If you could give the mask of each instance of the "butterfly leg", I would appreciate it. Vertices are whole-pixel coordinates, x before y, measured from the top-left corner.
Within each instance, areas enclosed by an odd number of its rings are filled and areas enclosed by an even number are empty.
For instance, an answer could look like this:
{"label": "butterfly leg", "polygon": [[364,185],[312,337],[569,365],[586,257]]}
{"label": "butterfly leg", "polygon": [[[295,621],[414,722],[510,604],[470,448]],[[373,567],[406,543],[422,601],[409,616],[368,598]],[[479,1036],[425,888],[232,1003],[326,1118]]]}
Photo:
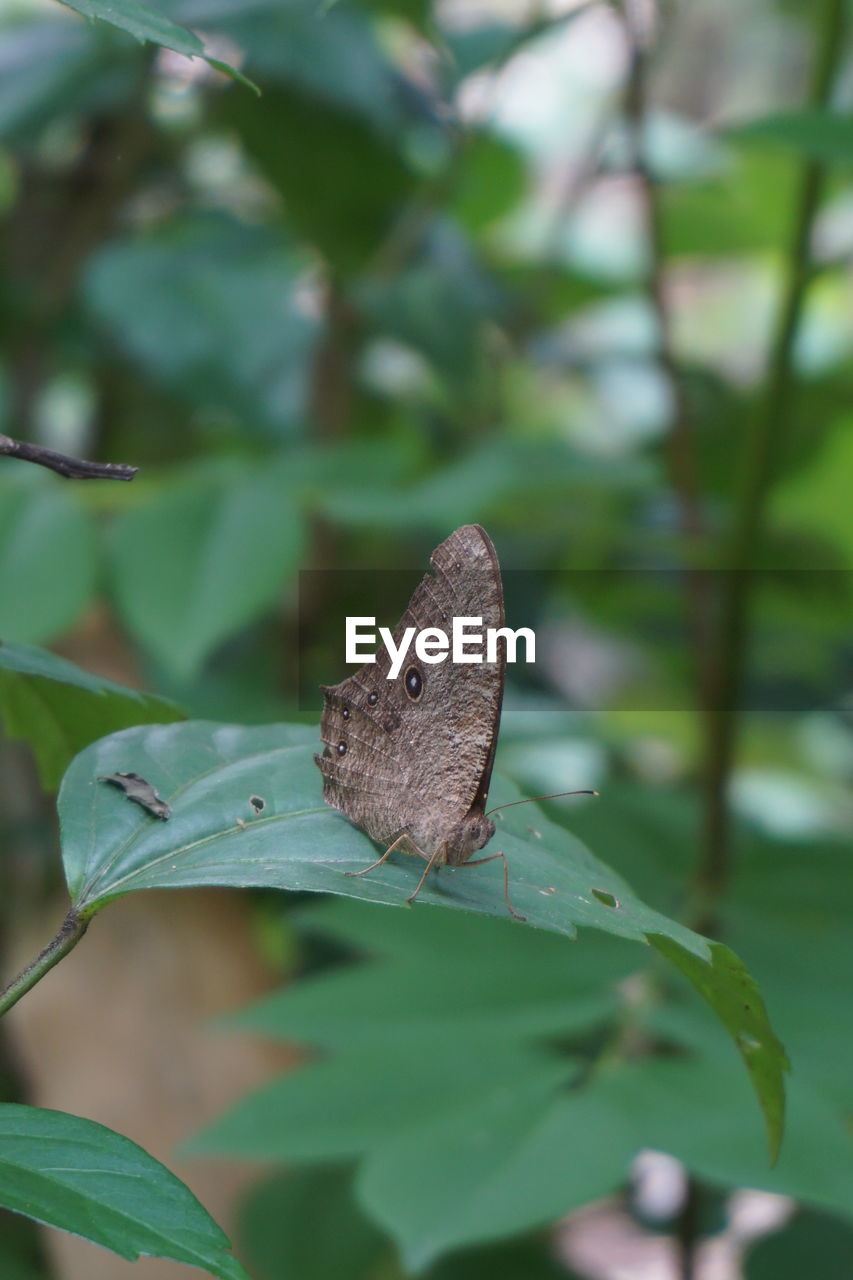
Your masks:
{"label": "butterfly leg", "polygon": [[509,894],[509,871],[508,862],[506,856],[503,852],[497,852],[485,857],[473,860],[469,860],[462,865],[470,866],[483,865],[499,858],[503,860],[504,892],[506,904],[512,916],[521,921],[525,921],[526,917],[517,911],[512,905]]}
{"label": "butterfly leg", "polygon": [[[427,859],[427,865],[414,892],[407,898],[407,902],[412,903],[416,899],[434,866],[441,861],[441,856],[445,851],[445,846],[442,844],[437,846],[436,850]],[[420,851],[423,856],[427,856]]]}
{"label": "butterfly leg", "polygon": [[404,831],[399,835],[375,862],[358,871],[348,871],[344,873],[347,876],[355,877],[364,875],[373,870],[385,862],[390,856],[408,837],[408,833]]}

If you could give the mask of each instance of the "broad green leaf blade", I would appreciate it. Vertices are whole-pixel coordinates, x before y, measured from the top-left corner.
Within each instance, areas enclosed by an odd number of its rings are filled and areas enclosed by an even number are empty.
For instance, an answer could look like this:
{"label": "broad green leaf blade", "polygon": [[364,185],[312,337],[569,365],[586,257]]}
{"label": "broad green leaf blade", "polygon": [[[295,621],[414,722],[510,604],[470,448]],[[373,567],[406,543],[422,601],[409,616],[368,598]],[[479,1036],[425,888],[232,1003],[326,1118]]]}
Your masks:
{"label": "broad green leaf blade", "polygon": [[404,1036],[398,1044],[359,1045],[288,1073],[249,1095],[183,1147],[186,1154],[215,1153],[280,1162],[346,1160],[359,1156],[405,1131],[427,1125],[450,1109],[455,1113],[476,1104],[483,1091],[485,1077],[476,1067],[483,1046],[488,1048],[488,1084],[510,1095],[529,1084],[552,1090],[567,1084],[574,1070],[572,1064],[546,1055],[542,1050],[515,1043],[503,1044],[460,1035],[454,1040],[413,1042]]}
{"label": "broad green leaf blade", "polygon": [[668,960],[681,971],[710,1004],[730,1033],[746,1065],[765,1116],[772,1164],[777,1161],[784,1128],[785,1104],[785,1072],[790,1068],[784,1048],[771,1027],[761,994],[754,980],[740,959],[730,948],[718,943],[710,943],[711,965],[704,963],[673,940],[662,935],[649,935],[649,942]]}
{"label": "broad green leaf blade", "polygon": [[766,143],[786,148],[817,161],[847,165],[853,164],[853,116],[816,109],[778,113],[745,123],[728,131],[728,135],[736,140],[752,143]]}
{"label": "broad green leaf blade", "polygon": [[140,640],[181,679],[193,676],[215,645],[273,605],[293,583],[302,552],[303,533],[301,517],[283,486],[282,472],[269,469],[216,469],[189,476],[123,517],[116,526],[112,576],[121,611]]}
{"label": "broad green leaf blade", "polygon": [[[136,889],[217,885],[269,887],[326,892],[401,906],[414,888],[416,872],[408,858],[387,862],[367,877],[346,877],[342,872],[359,869],[376,856],[372,842],[323,801],[320,775],[313,761],[313,732],[302,726],[235,727],[191,722],[164,728],[128,730],[97,742],[75,759],[62,784],[59,801],[67,882],[76,906],[89,915],[113,898]],[[766,1023],[751,1011],[738,1022],[733,1013],[742,994],[743,973],[727,964],[716,964],[710,942],[643,904],[620,877],[593,856],[578,840],[534,810],[502,812],[497,840],[509,859],[512,899],[531,925],[574,937],[579,925],[662,948],[659,939],[668,939],[681,969],[717,1011],[725,1009],[729,1028],[748,1065],[761,1061],[761,1071],[752,1071],[756,1088],[779,1082],[784,1065],[781,1048]],[[424,901],[506,918],[500,866],[445,868],[430,879],[421,896]],[[97,778],[117,771],[141,774],[173,809],[169,822],[154,822]],[[518,797],[498,779],[492,794],[497,803]],[[769,1115],[778,1115],[778,1092],[761,1099]],[[249,802],[254,795],[264,802],[259,814]]]}
{"label": "broad green leaf blade", "polygon": [[[320,326],[298,303],[300,282],[306,271],[306,256],[281,229],[246,224],[224,214],[196,213],[169,218],[161,225],[111,240],[89,259],[84,286],[85,301],[101,331],[133,361],[145,375],[202,416],[238,421],[246,431],[266,440],[283,438],[304,424],[310,377]],[[289,488],[286,482],[298,451],[291,451],[281,478],[282,506]],[[197,461],[192,469],[197,476],[202,469]]]}
{"label": "broad green leaf blade", "polygon": [[59,0],[62,4],[87,18],[102,21],[126,32],[141,42],[147,42],[161,46],[188,57],[202,57],[217,69],[259,93],[257,86],[229,64],[208,55],[202,41],[191,31],[178,25],[154,8],[140,0]]}
{"label": "broad green leaf blade", "polygon": [[[276,993],[228,1020],[229,1027],[322,1048],[317,1059],[244,1100],[194,1142],[195,1149],[267,1159],[312,1161],[361,1156],[361,1201],[400,1243],[412,1265],[443,1250],[495,1239],[613,1191],[623,1183],[633,1153],[643,1147],[671,1150],[700,1175],[724,1186],[757,1185],[801,1196],[804,1187],[834,1206],[847,1195],[851,1167],[840,1119],[827,1107],[792,1099],[792,1131],[776,1169],[769,1170],[747,1078],[705,1004],[686,995],[680,982],[654,985],[658,996],[644,1008],[637,1002],[636,949],[604,934],[586,934],[579,946],[548,932],[516,927],[512,922],[457,912],[398,912],[337,897],[299,911],[299,926],[328,936],[348,956],[355,949],[364,956]],[[550,1070],[540,1046],[567,1041],[581,1047],[585,1063],[561,1080],[559,1071],[523,1127],[514,1129],[513,1100],[537,1091],[540,1070]],[[625,1015],[633,1029],[630,1041],[644,1047],[638,1059],[619,1057]],[[486,1175],[477,1167],[482,1145],[493,1139]],[[647,1054],[654,1044],[666,1045],[662,1059]],[[482,1201],[474,1189],[488,1182]]]}
{"label": "broad green leaf blade", "polygon": [[[95,590],[96,554],[93,521],[73,498],[66,481],[14,463],[6,465],[5,460],[0,477],[0,638],[28,643],[42,643],[54,638],[74,623],[90,600]],[[15,465],[20,469],[9,475]]]}
{"label": "broad green leaf blade", "polygon": [[29,645],[0,643],[0,717],[9,736],[27,740],[34,750],[42,782],[47,789],[55,789],[74,755],[96,739],[131,725],[172,722],[184,718],[182,710],[165,699],[133,690],[91,674],[62,658]]}
{"label": "broad green leaf blade", "polygon": [[626,1063],[597,1081],[595,1087],[602,1103],[633,1120],[637,1147],[653,1146],[674,1155],[705,1182],[734,1189],[746,1186],[783,1194],[851,1217],[850,1185],[853,1178],[853,1148],[844,1114],[795,1072],[789,1086],[786,1138],[779,1160],[772,1169],[761,1151],[761,1131],[758,1113],[748,1105],[749,1084],[733,1055],[718,1052],[677,1056],[668,1060],[659,1057]]}
{"label": "broad green leaf blade", "polygon": [[371,1276],[379,1276],[379,1263],[390,1262],[391,1244],[357,1206],[353,1199],[351,1170],[333,1167],[290,1170],[254,1188],[242,1207],[239,1238],[250,1263],[261,1277],[290,1277],[300,1280],[367,1280]]}
{"label": "broad green leaf blade", "polygon": [[424,1039],[439,1043],[466,1035],[502,1041],[587,1032],[610,1023],[623,1010],[617,987],[637,966],[637,951],[621,941],[599,933],[586,934],[580,947],[554,932],[515,928],[511,920],[451,912],[389,912],[377,906],[337,898],[304,911],[304,928],[325,933],[349,949],[356,945],[372,958],[286,987],[224,1020],[225,1026],[288,1041],[335,1050],[413,1039],[420,1055]]}
{"label": "broad green leaf blade", "polygon": [[516,1081],[511,1089],[484,1070],[479,1096],[462,1108],[429,1120],[419,1129],[402,1130],[364,1160],[356,1184],[359,1198],[373,1217],[398,1239],[407,1267],[416,1272],[452,1248],[504,1237],[552,1221],[566,1212],[618,1191],[626,1176],[637,1144],[631,1122],[600,1103],[593,1092],[578,1091],[565,1098],[555,1098],[553,1084],[545,1073]]}
{"label": "broad green leaf blade", "polygon": [[[321,775],[312,758],[318,747],[317,731],[298,725],[243,728],[197,721],[168,727],[132,729],[101,740],[76,758],[63,782],[59,804],[64,837],[66,874],[75,904],[86,912],[131,889],[219,884],[330,892],[403,906],[419,875],[409,857],[392,860],[367,877],[349,878],[341,873],[359,869],[376,857],[373,842],[323,801]],[[510,861],[512,898],[531,924],[575,937],[577,926],[601,929],[643,943],[647,933],[664,933],[707,963],[711,955],[707,940],[644,905],[621,879],[568,833],[534,808],[501,815],[497,840]],[[500,866],[447,868],[430,878],[419,900],[507,917]],[[173,809],[169,823],[151,823],[117,793],[97,782],[98,776],[118,771],[134,771],[146,779]],[[505,782],[492,793],[495,801],[518,798]],[[248,801],[252,794],[262,797],[265,808],[256,815]],[[617,905],[609,907],[595,895],[600,892]]]}
{"label": "broad green leaf blade", "polygon": [[64,1113],[11,1104],[0,1104],[0,1202],[5,1208],[81,1236],[133,1261],[143,1255],[168,1258],[198,1267],[223,1280],[246,1280],[245,1270],[231,1254],[228,1239],[184,1184],[134,1142],[99,1124]]}

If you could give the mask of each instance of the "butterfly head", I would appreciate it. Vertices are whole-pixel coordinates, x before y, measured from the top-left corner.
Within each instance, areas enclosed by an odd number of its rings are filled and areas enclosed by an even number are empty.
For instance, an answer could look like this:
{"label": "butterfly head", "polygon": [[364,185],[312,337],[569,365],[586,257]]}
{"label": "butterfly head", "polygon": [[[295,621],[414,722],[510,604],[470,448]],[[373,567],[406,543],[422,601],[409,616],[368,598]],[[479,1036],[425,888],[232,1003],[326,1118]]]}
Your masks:
{"label": "butterfly head", "polygon": [[495,833],[496,829],[494,822],[480,811],[474,809],[467,814],[465,818],[454,826],[445,838],[446,850],[446,863],[453,865],[460,865],[465,862],[477,851],[485,846]]}

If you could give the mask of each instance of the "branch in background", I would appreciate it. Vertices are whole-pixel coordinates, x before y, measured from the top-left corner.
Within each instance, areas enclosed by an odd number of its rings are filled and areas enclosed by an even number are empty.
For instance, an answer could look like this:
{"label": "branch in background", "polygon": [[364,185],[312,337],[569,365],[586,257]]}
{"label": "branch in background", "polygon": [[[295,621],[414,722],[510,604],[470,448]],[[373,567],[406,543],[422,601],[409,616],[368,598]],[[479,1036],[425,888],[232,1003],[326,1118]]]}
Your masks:
{"label": "branch in background", "polygon": [[15,295],[24,300],[8,356],[10,419],[23,434],[31,434],[36,402],[52,372],[48,355],[55,330],[73,301],[84,263],[113,230],[124,203],[152,147],[153,131],[147,108],[151,59],[151,51],[143,54],[127,103],[119,113],[98,112],[86,121],[81,149],[68,170],[44,164],[36,154],[23,157],[20,168],[20,197],[10,215],[3,243],[3,267]]}
{"label": "branch in background", "polygon": [[47,468],[66,478],[83,479],[111,479],[129,481],[136,475],[138,468],[125,464],[93,462],[75,458],[35,445],[13,439],[0,433],[0,456],[13,457],[28,461]]}
{"label": "branch in background", "polygon": [[649,57],[647,39],[640,28],[634,5],[627,3],[619,7],[629,58],[624,100],[631,150],[631,166],[636,182],[643,215],[648,259],[645,280],[646,297],[656,323],[657,339],[656,361],[669,391],[672,406],[667,451],[670,482],[677,501],[678,523],[687,551],[684,573],[688,618],[699,706],[708,721],[713,693],[713,682],[710,669],[713,647],[711,584],[707,573],[697,563],[697,549],[706,534],[697,463],[696,427],[684,377],[675,353],[666,280],[666,255],[659,185],[646,158],[645,133],[648,105],[646,82]]}
{"label": "branch in background", "polygon": [[[793,354],[812,271],[810,252],[812,231],[827,169],[821,161],[807,159],[802,165],[784,286],[771,350],[765,389],[753,430],[745,445],[746,454],[734,512],[724,578],[707,769],[706,831],[699,881],[707,909],[712,909],[729,876],[731,835],[726,793],[736,750],[738,720],[736,710],[742,693],[753,586],[753,552],[765,526],[767,502],[774,477],[774,464],[789,420],[794,386]],[[822,110],[830,104],[837,71],[844,50],[845,0],[824,0],[816,13],[819,31],[807,107]]]}

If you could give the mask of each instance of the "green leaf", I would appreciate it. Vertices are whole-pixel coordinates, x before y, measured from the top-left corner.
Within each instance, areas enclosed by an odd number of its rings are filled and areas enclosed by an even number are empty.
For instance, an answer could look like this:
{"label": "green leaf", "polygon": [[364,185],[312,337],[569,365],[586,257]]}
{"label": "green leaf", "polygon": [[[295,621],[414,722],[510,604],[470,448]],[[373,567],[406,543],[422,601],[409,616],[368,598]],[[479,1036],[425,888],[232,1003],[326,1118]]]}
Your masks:
{"label": "green leaf", "polygon": [[[410,860],[389,861],[369,876],[352,878],[341,873],[359,869],[375,857],[372,841],[323,801],[320,775],[313,760],[313,733],[301,726],[270,726],[248,729],[193,722],[164,728],[128,730],[97,742],[76,758],[63,781],[59,801],[67,881],[76,907],[89,916],[111,899],[134,889],[199,885],[260,886],[326,892],[401,906],[414,887]],[[566,831],[531,810],[502,813],[499,842],[509,861],[512,899],[533,926],[574,937],[579,925],[666,949],[703,996],[728,1015],[742,993],[743,971],[717,962],[709,941],[645,906],[626,883]],[[422,900],[505,918],[500,866],[446,868],[429,879]],[[784,1058],[761,1010],[753,1008],[740,1024],[732,1015],[729,1026],[749,1066],[759,1059],[764,1066],[752,1077],[757,1086],[775,1086],[761,1104],[773,1115]],[[170,821],[156,824],[97,778],[118,771],[134,771],[146,779],[173,809]],[[499,803],[518,797],[499,779],[491,796]],[[263,799],[263,810],[257,815],[249,801],[253,795]]]}
{"label": "green leaf", "polygon": [[[393,1258],[393,1246],[355,1202],[352,1169],[334,1166],[322,1168],[302,1167],[275,1176],[252,1191],[243,1206],[240,1223],[240,1244],[259,1280],[284,1280],[285,1276],[306,1280],[376,1280],[380,1275],[390,1280],[404,1280],[403,1273]],[[428,1280],[568,1280],[575,1275],[551,1257],[548,1240],[533,1237],[477,1249],[470,1249],[442,1261],[428,1271]],[[334,1222],[334,1232],[328,1230],[328,1223]]]}
{"label": "green leaf", "polygon": [[395,217],[415,188],[416,177],[395,142],[346,104],[338,104],[281,85],[265,89],[263,103],[251,101],[246,95],[231,95],[223,107],[223,126],[237,133],[250,158],[283,198],[289,224],[310,243],[315,244],[336,269],[348,275],[363,267],[382,245]]}
{"label": "green leaf", "polygon": [[70,494],[66,481],[25,469],[13,475],[6,474],[7,465],[20,467],[20,463],[4,465],[0,481],[0,637],[10,640],[37,643],[51,640],[68,628],[79,616],[92,597],[95,585],[96,559],[93,522]]}
{"label": "green leaf", "polygon": [[300,1280],[368,1280],[377,1264],[391,1252],[388,1240],[353,1202],[351,1171],[339,1168],[291,1170],[268,1181],[253,1190],[242,1208],[239,1236],[248,1259],[259,1276],[275,1280],[291,1277]]}
{"label": "green leaf", "polygon": [[468,1248],[439,1262],[428,1271],[428,1280],[532,1280],[581,1280],[580,1274],[567,1268],[562,1259],[555,1258],[550,1238],[544,1234],[526,1238],[518,1238],[489,1247]]}
{"label": "green leaf", "polygon": [[781,112],[742,124],[728,131],[728,136],[747,143],[767,143],[787,148],[815,160],[830,164],[836,163],[847,165],[853,162],[853,115],[845,115],[817,109]]}
{"label": "green leaf", "polygon": [[807,1211],[799,1211],[781,1230],[756,1242],[748,1252],[744,1273],[746,1280],[797,1280],[814,1270],[816,1260],[820,1259],[820,1280],[849,1280],[853,1247],[853,1224],[829,1216]]}
{"label": "green leaf", "polygon": [[210,56],[205,50],[203,42],[191,31],[178,25],[142,0],[59,0],[62,4],[87,18],[102,21],[126,32],[141,42],[150,42],[191,58],[195,56],[202,57],[218,70],[259,93],[258,87],[232,66]]}
{"label": "green leaf", "polygon": [[369,479],[357,487],[342,478],[316,497],[320,508],[337,523],[396,529],[414,527],[442,529],[470,520],[484,520],[492,513],[524,511],[534,502],[540,514],[558,509],[564,521],[567,494],[582,493],[588,507],[598,492],[609,496],[640,491],[649,483],[650,473],[643,461],[603,462],[583,455],[563,441],[515,439],[503,439],[497,448],[493,442],[467,450],[447,465],[414,482],[396,484],[391,492]]}
{"label": "green leaf", "polygon": [[202,1269],[224,1280],[246,1280],[245,1270],[231,1254],[228,1239],[189,1190],[176,1176],[134,1143],[99,1124],[63,1113],[10,1104],[0,1104],[0,1202],[5,1208],[81,1236],[133,1261],[142,1254],[173,1259]]}
{"label": "green leaf", "polygon": [[[218,883],[331,892],[401,906],[412,889],[414,869],[406,857],[385,864],[369,877],[347,878],[341,872],[361,867],[375,856],[372,841],[322,800],[322,777],[312,757],[318,744],[316,731],[297,725],[250,728],[192,722],[163,728],[127,730],[92,745],[75,760],[64,780],[59,801],[66,833],[65,859],[67,876],[77,905],[85,911],[131,889]],[[502,814],[500,840],[511,866],[511,891],[531,924],[575,937],[577,926],[596,928],[643,943],[648,933],[664,933],[707,962],[710,958],[707,940],[643,905],[624,882],[565,831],[529,808],[524,816]],[[500,866],[488,868],[445,868],[428,882],[421,900],[506,917]],[[172,805],[173,819],[155,829],[132,813],[117,794],[94,783],[95,777],[118,770],[138,772]],[[235,820],[254,817],[247,798],[253,793],[265,798],[265,809],[244,830]],[[596,898],[594,888],[613,895],[618,907],[610,908]],[[498,802],[518,796],[504,784],[492,794]],[[541,836],[530,836],[531,814]]]}
{"label": "green leaf", "polygon": [[[818,453],[779,484],[774,495],[774,516],[777,524],[790,527],[795,537],[802,539],[810,535],[825,538],[848,567],[853,566],[853,517],[844,481],[853,463],[853,434],[850,419],[845,416],[826,426],[823,433],[823,446]],[[821,636],[825,651],[826,636],[823,630]]]}
{"label": "green leaf", "polygon": [[40,10],[38,16],[26,21],[6,19],[0,29],[0,137],[16,141],[30,140],[46,125],[71,113],[82,116],[96,107],[115,109],[126,102],[138,85],[139,50],[107,29],[67,20],[65,15],[53,17]]}
{"label": "green leaf", "polygon": [[[325,11],[319,0],[267,0],[253,4],[216,2],[216,26],[245,52],[249,70],[264,86],[264,106],[269,92],[283,86],[308,103],[334,105],[362,118],[384,133],[395,132],[415,115],[418,98],[401,78],[394,60],[386,53],[374,23],[360,5],[344,4]],[[272,141],[281,128],[275,110],[254,115],[257,125],[270,133]],[[224,107],[228,113],[235,104],[230,95]],[[423,107],[414,118],[424,119]]]}
{"label": "green leaf", "polygon": [[739,957],[727,947],[717,943],[710,943],[711,967],[672,939],[664,936],[649,935],[649,941],[661,954],[681,971],[712,1007],[733,1038],[747,1067],[765,1115],[771,1159],[774,1164],[778,1156],[784,1128],[785,1094],[784,1074],[790,1067],[784,1047],[772,1030],[758,986]]}
{"label": "green leaf", "polygon": [[330,934],[335,941],[380,957],[377,962],[352,966],[297,984],[264,999],[226,1020],[225,1026],[335,1050],[360,1047],[371,1048],[406,1037],[440,1043],[463,1034],[486,1037],[494,1032],[503,1042],[547,1035],[566,1035],[608,1023],[621,1009],[615,987],[637,964],[634,950],[614,938],[596,933],[585,936],[582,947],[570,947],[562,936],[541,930],[518,930],[510,920],[451,912],[389,912],[372,905],[336,899],[304,913],[304,928]]}
{"label": "green leaf", "polygon": [[[400,1043],[358,1046],[289,1073],[250,1095],[185,1146],[186,1154],[215,1153],[278,1161],[340,1161],[356,1157],[397,1138],[400,1133],[431,1127],[449,1111],[454,1115],[468,1107],[476,1108],[483,1093],[484,1080],[474,1067],[482,1041],[463,1036],[438,1045],[421,1037],[416,1043],[417,1054],[405,1036]],[[505,1046],[488,1041],[488,1086],[511,1094],[527,1087],[543,1097],[568,1082],[572,1064],[550,1059],[541,1051],[513,1044]]]}
{"label": "green leaf", "polygon": [[566,1099],[554,1096],[559,1077],[531,1074],[506,1080],[494,1077],[487,1061],[479,1079],[479,1093],[438,1117],[427,1117],[418,1128],[401,1129],[365,1160],[356,1185],[360,1199],[373,1216],[399,1239],[407,1267],[418,1270],[451,1248],[487,1239],[499,1239],[550,1221],[571,1210],[615,1192],[627,1175],[629,1162],[636,1149],[632,1125],[608,1108],[600,1106],[594,1095],[581,1091]]}
{"label": "green leaf", "polygon": [[525,193],[527,177],[522,156],[518,150],[501,137],[481,131],[470,139],[466,156],[466,160],[453,196],[453,211],[464,227],[474,235],[491,226],[518,205]]}
{"label": "green leaf", "polygon": [[120,610],[135,635],[178,677],[187,678],[195,674],[216,645],[274,605],[291,586],[300,561],[303,536],[301,516],[288,496],[287,479],[278,468],[265,467],[217,468],[190,474],[117,521],[112,562],[113,584]]}
{"label": "green leaf", "polygon": [[174,218],[148,232],[113,241],[95,254],[87,273],[85,289],[86,302],[111,343],[117,343],[149,377],[216,420],[237,420],[250,428],[280,435],[303,421],[308,380],[319,324],[299,307],[295,296],[306,261],[278,231],[242,224],[221,214]]}
{"label": "green leaf", "polygon": [[44,788],[55,789],[74,756],[95,739],[128,726],[150,723],[167,723],[184,718],[183,711],[165,699],[133,690],[96,676],[48,652],[28,645],[0,643],[0,714],[10,737],[27,740],[34,750]]}
{"label": "green leaf", "polygon": [[314,1160],[363,1155],[357,1186],[363,1203],[403,1246],[409,1267],[419,1267],[449,1248],[502,1237],[617,1189],[625,1177],[634,1134],[619,1115],[609,1117],[585,1090],[565,1088],[578,1073],[573,1063],[528,1042],[545,1038],[592,1037],[618,1014],[617,982],[631,971],[631,949],[604,935],[592,935],[578,948],[556,935],[514,927],[510,922],[449,912],[396,913],[339,900],[303,913],[304,926],[327,933],[339,944],[367,947],[379,959],[326,973],[266,999],[229,1020],[230,1027],[312,1044],[334,1051],[243,1100],[194,1142],[193,1149],[280,1160]]}
{"label": "green leaf", "polygon": [[795,1070],[790,1083],[785,1143],[777,1164],[771,1169],[761,1154],[759,1118],[748,1102],[748,1084],[733,1055],[716,1047],[709,1052],[667,1059],[659,1057],[628,1063],[600,1078],[594,1087],[601,1105],[633,1120],[636,1146],[663,1149],[682,1161],[696,1176],[713,1184],[734,1189],[746,1186],[791,1196],[849,1216],[851,1211],[849,1190],[853,1173],[853,1147],[844,1116],[807,1081],[800,1080]]}

